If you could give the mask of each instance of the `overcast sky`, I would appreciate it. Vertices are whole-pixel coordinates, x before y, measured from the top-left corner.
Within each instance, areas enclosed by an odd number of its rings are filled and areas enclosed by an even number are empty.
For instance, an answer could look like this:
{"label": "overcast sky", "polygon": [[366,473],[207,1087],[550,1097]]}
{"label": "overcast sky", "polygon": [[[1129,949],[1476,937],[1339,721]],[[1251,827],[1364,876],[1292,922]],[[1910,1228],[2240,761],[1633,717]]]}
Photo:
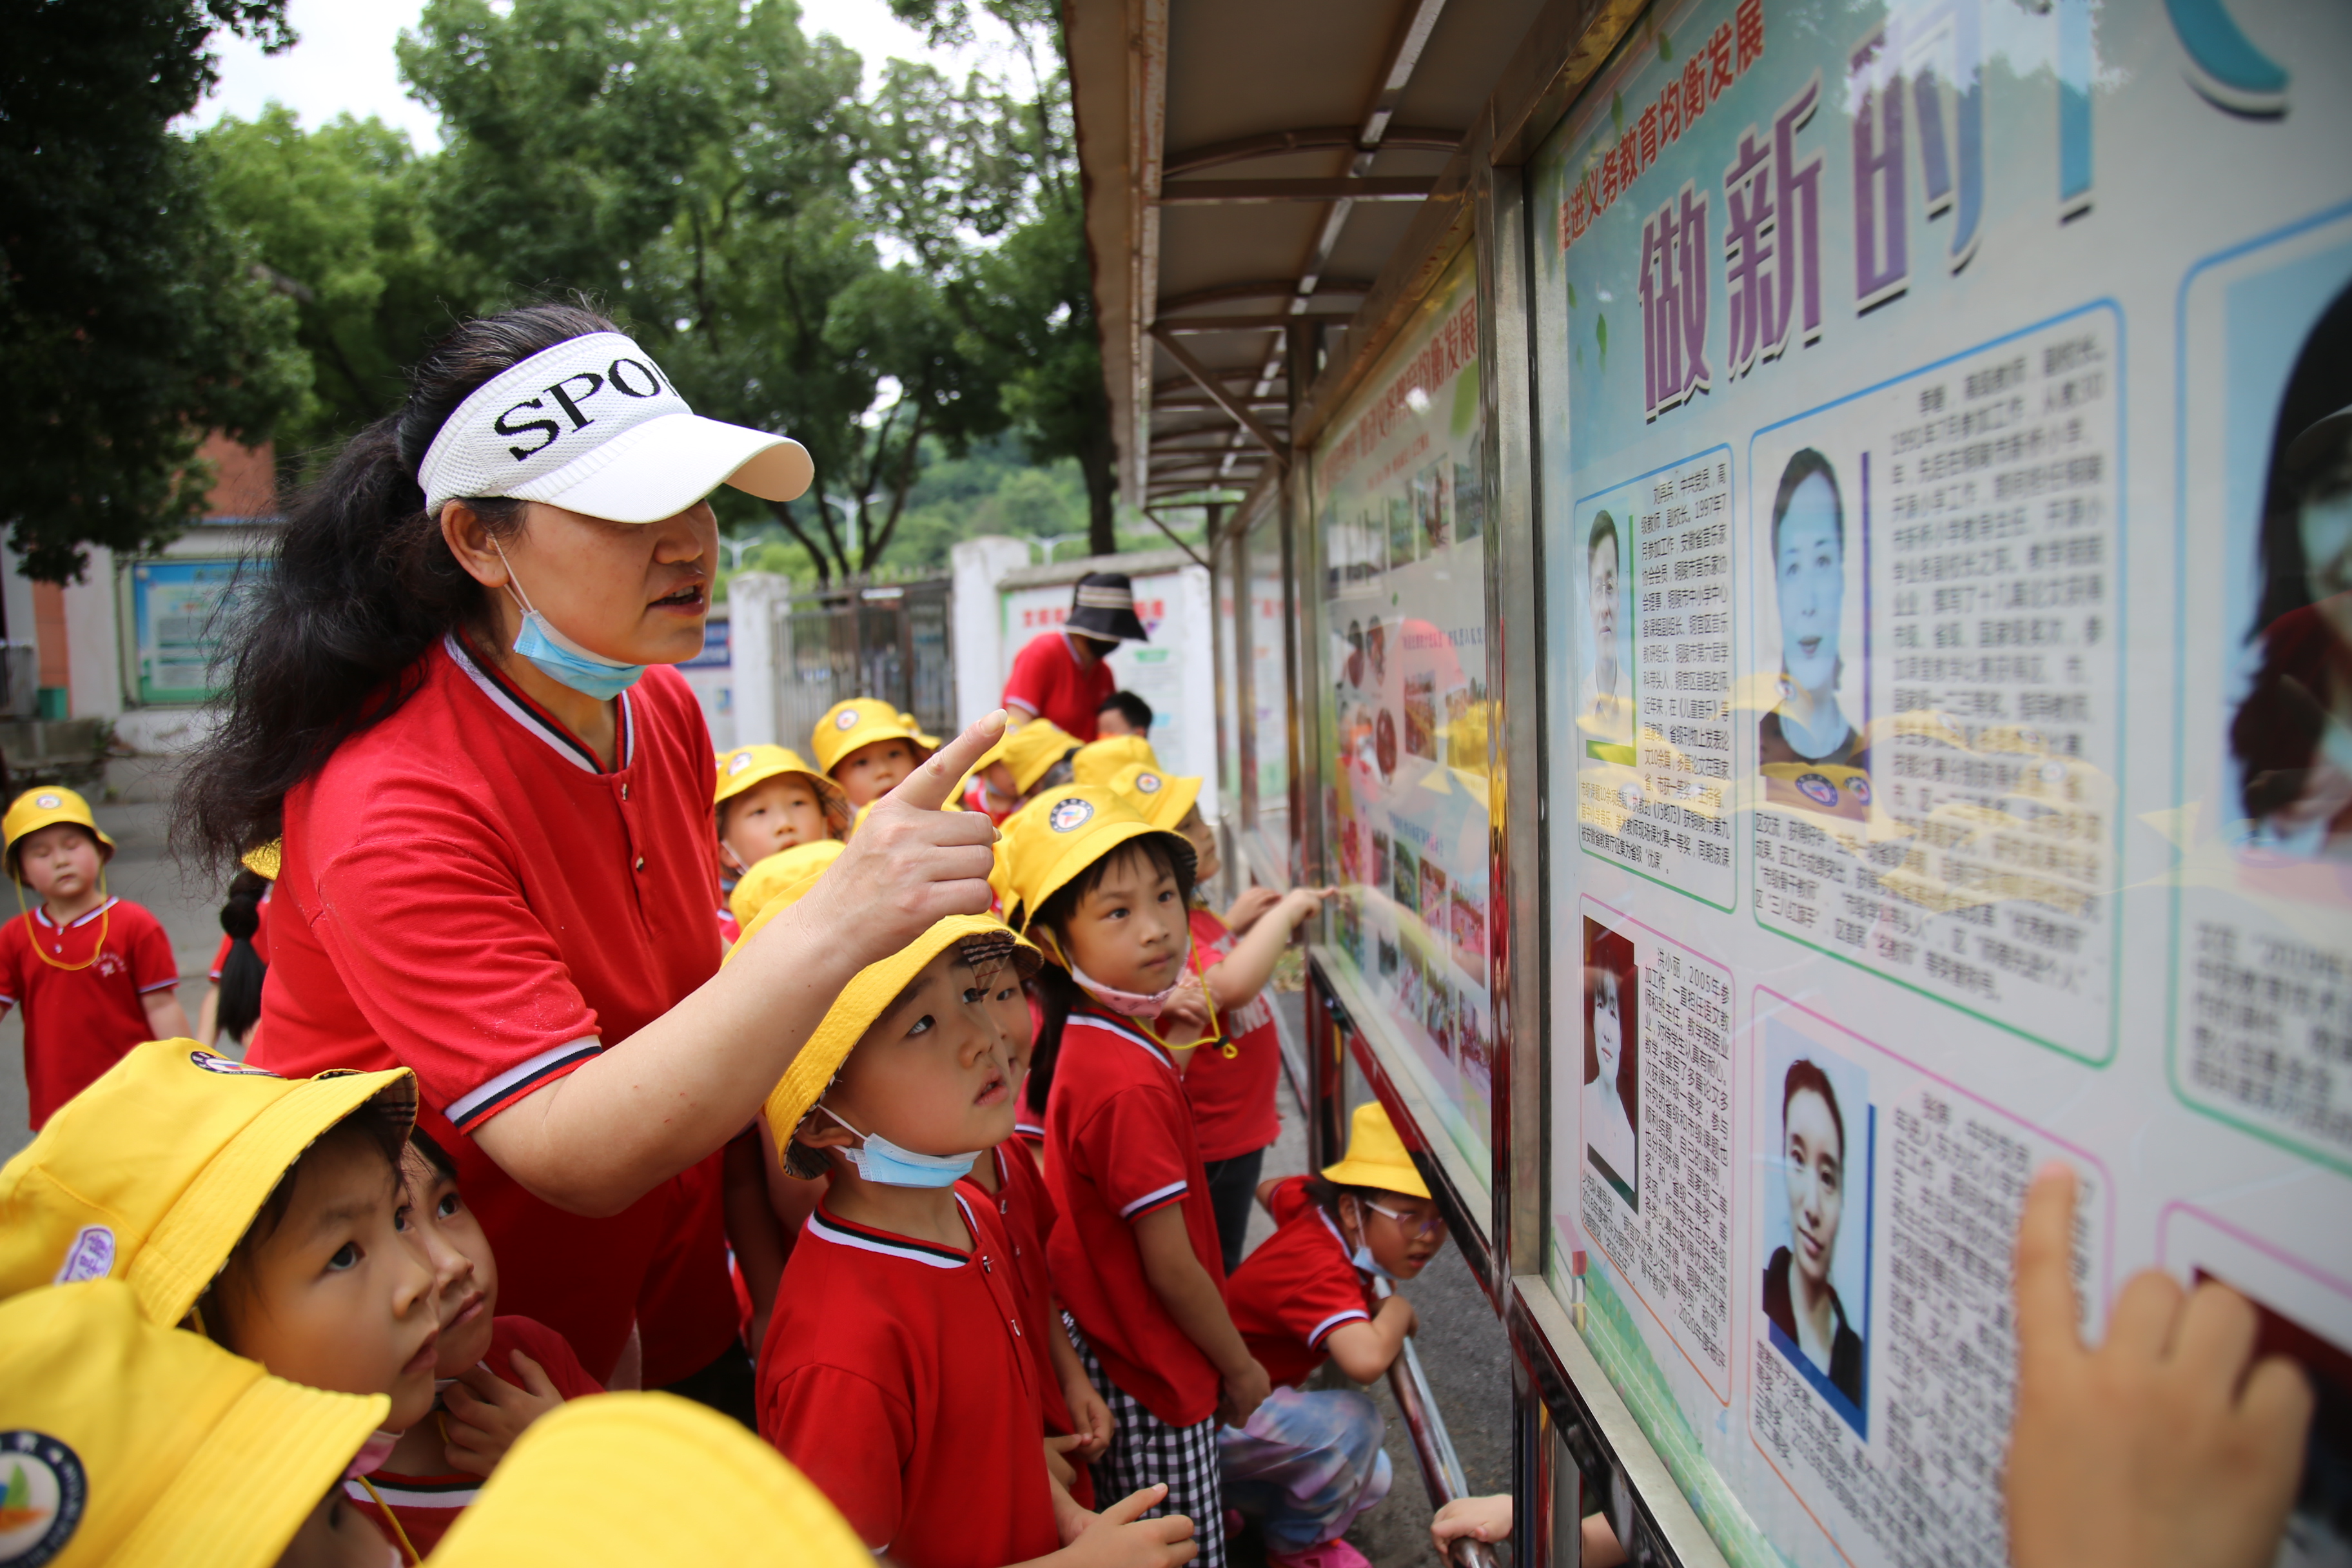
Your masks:
{"label": "overcast sky", "polygon": [[[227,113],[249,120],[272,99],[293,108],[306,130],[325,123],[342,111],[374,116],[407,132],[419,151],[437,150],[439,139],[433,115],[404,91],[394,50],[399,32],[416,25],[424,0],[289,0],[288,16],[301,41],[285,54],[267,58],[256,46],[231,36],[217,35],[214,45],[220,60],[220,86],[183,123],[207,126]],[[892,58],[933,59],[954,75],[1003,56],[983,44],[970,51],[931,51],[919,33],[892,19],[883,0],[807,0],[802,10],[804,31],[832,33],[861,56],[868,89],[877,82],[883,60]]]}

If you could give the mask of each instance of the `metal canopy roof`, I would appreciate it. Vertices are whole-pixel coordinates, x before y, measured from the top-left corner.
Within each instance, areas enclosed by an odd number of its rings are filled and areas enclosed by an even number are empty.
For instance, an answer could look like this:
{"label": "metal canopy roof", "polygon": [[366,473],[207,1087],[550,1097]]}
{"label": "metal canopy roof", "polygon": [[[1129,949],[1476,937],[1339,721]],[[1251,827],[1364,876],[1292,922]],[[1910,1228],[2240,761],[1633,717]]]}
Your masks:
{"label": "metal canopy roof", "polygon": [[1425,246],[1434,208],[1459,209],[1461,147],[1547,5],[1545,0],[1066,0],[1076,112],[1102,353],[1126,500],[1146,508],[1181,497],[1232,499],[1287,460],[1293,354],[1314,357],[1298,390],[1327,363],[1346,363],[1379,323],[1356,318],[1412,235]]}

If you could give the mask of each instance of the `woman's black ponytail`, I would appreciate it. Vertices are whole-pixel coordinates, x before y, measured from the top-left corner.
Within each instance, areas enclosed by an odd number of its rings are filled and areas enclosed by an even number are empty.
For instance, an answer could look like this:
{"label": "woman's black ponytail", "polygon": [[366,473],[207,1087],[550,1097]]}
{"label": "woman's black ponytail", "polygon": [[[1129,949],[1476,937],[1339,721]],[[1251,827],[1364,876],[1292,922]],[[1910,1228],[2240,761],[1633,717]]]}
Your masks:
{"label": "woman's black ponytail", "polygon": [[[483,616],[488,605],[480,587],[452,556],[418,485],[418,467],[442,425],[471,392],[524,359],[574,338],[616,329],[606,318],[581,305],[542,304],[463,323],[433,346],[410,374],[406,405],[352,437],[316,482],[293,500],[275,556],[233,595],[222,643],[227,675],[219,724],[190,761],[176,802],[175,844],[184,857],[215,864],[280,837],[286,793],[321,767],[338,745],[395,711],[412,689],[404,679],[442,636]],[[520,524],[523,502],[477,500],[471,504],[494,536],[509,537]]]}
{"label": "woman's black ponytail", "polygon": [[220,923],[231,942],[220,970],[215,1022],[221,1036],[243,1041],[261,1013],[261,994],[267,966],[253,940],[259,928],[259,901],[270,884],[252,870],[241,870],[230,884],[227,901],[220,913]]}

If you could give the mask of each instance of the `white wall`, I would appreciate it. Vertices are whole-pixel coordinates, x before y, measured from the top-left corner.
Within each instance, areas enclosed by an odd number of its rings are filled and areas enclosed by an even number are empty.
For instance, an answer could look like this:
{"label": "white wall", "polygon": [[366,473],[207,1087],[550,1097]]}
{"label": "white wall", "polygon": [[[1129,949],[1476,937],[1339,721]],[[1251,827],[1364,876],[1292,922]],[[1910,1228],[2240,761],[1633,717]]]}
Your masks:
{"label": "white wall", "polygon": [[998,584],[1007,574],[1029,565],[1032,547],[1024,541],[1001,536],[980,536],[951,546],[952,609],[951,637],[956,674],[957,724],[967,726],[998,707],[1013,651],[1003,647],[1003,627],[998,603]]}

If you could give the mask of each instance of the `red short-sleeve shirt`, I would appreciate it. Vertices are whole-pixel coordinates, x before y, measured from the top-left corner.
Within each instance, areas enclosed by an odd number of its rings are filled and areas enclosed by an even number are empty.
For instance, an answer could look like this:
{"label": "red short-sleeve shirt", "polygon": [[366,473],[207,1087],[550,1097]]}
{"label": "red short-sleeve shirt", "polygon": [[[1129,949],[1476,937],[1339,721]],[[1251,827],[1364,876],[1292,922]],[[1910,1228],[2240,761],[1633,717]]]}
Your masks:
{"label": "red short-sleeve shirt", "polygon": [[[1271,1005],[1263,992],[1223,1016],[1223,1029],[1234,1054],[1228,1058],[1222,1047],[1204,1047],[1194,1051],[1183,1079],[1205,1163],[1230,1159],[1268,1147],[1279,1137],[1278,1083],[1280,1069],[1280,1045]],[[1194,909],[1190,915],[1193,938],[1192,966],[1202,974],[1230,953],[1234,939],[1217,914]]]}
{"label": "red short-sleeve shirt", "polygon": [[1226,1301],[1234,1321],[1274,1384],[1302,1384],[1327,1359],[1322,1345],[1329,1334],[1344,1323],[1370,1319],[1363,1278],[1349,1262],[1349,1248],[1323,1209],[1305,1197],[1306,1176],[1286,1179],[1276,1190],[1272,1206],[1279,1228],[1242,1263],[1226,1287]]}
{"label": "red short-sleeve shirt", "polygon": [[[1046,1247],[1059,1213],[1023,1140],[1016,1136],[989,1151],[999,1185],[993,1194],[968,1177],[959,1184],[971,1203],[992,1205],[1003,1227],[1013,1258],[1017,1291],[1029,1345],[1039,1369],[1041,1400],[1047,1432],[1066,1436],[1076,1429],[1052,1354],[1051,1335],[1059,1320],[1048,1273]],[[1093,1508],[1089,1471],[1081,1465],[1070,1491],[1082,1507]]]}
{"label": "red short-sleeve shirt", "polygon": [[1091,742],[1097,737],[1097,713],[1100,704],[1117,689],[1117,678],[1107,661],[1097,661],[1090,670],[1081,670],[1066,632],[1055,631],[1034,637],[1016,656],[1003,693],[1003,704],[1016,704],[1052,722],[1081,742]]}
{"label": "red short-sleeve shirt", "polygon": [[[345,1495],[375,1521],[387,1541],[396,1539],[384,1514],[389,1510],[419,1553],[430,1552],[466,1507],[472,1505],[486,1479],[456,1470],[435,1476],[414,1476],[380,1468],[367,1477],[383,1507],[356,1479],[344,1480]],[[500,1379],[521,1387],[521,1374],[514,1369],[509,1352],[518,1350],[541,1365],[557,1392],[567,1401],[604,1392],[581,1365],[569,1344],[551,1330],[527,1318],[501,1314],[495,1319],[489,1352],[483,1363]]]}
{"label": "red short-sleeve shirt", "polygon": [[1190,1110],[1171,1061],[1160,1046],[1121,1022],[1084,1010],[1072,1012],[1064,1029],[1046,1112],[1047,1173],[1063,1217],[1048,1242],[1054,1287],[1079,1325],[1112,1382],[1170,1426],[1190,1426],[1214,1415],[1223,1382],[1214,1365],[1177,1324],[1148,1281],[1131,1226],[1138,1218],[1171,1203],[1181,1203],[1194,1253],[1220,1288],[1223,1281],[1221,1248]]}
{"label": "red short-sleeve shirt", "polygon": [[958,1194],[974,1245],[966,1251],[841,1221],[820,1202],[786,1263],[760,1363],[759,1431],[824,1493],[868,1544],[905,1568],[1000,1568],[1060,1549],[1045,1458],[1037,1365],[1028,1348],[1007,1238],[992,1206]]}
{"label": "red short-sleeve shirt", "polygon": [[647,1264],[675,1200],[665,1185],[610,1218],[575,1216],[531,1196],[463,1135],[665,1013],[717,971],[712,752],[698,701],[676,672],[656,667],[619,700],[621,767],[610,772],[555,719],[449,637],[409,671],[414,691],[390,717],[340,747],[318,773],[289,793],[257,1064],[293,1076],[335,1068],[415,1069],[421,1089],[420,1122],[455,1155],[460,1182],[499,1254],[506,1303],[562,1333],[592,1371],[609,1372],[625,1344]]}
{"label": "red short-sleeve shirt", "polygon": [[30,1125],[37,1132],[58,1108],[103,1074],[133,1047],[153,1037],[144,1009],[144,994],[177,985],[176,962],[161,922],[142,907],[112,898],[60,929],[40,907],[0,925],[0,1003],[22,1008]]}

